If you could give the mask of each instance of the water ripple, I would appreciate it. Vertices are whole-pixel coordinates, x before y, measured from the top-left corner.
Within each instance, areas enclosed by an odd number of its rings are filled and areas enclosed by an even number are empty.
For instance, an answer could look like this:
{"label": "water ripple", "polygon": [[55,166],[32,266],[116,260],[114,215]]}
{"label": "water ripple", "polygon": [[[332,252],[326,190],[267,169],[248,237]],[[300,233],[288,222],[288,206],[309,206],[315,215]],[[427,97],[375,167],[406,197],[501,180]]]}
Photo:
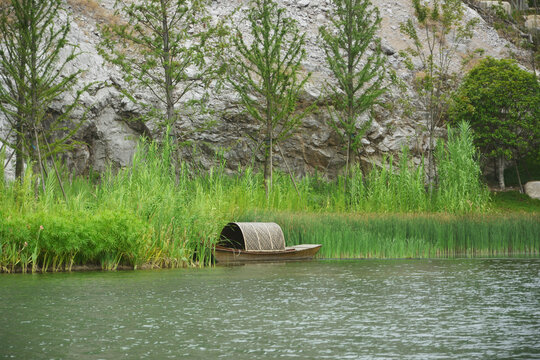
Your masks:
{"label": "water ripple", "polygon": [[321,261],[314,262],[265,264],[213,269],[64,274],[27,276],[12,275],[0,276],[0,358],[72,358],[85,359],[136,358],[147,359],[183,357],[193,359],[229,358],[242,359],[265,358],[326,359],[507,359],[540,359],[540,260],[534,259],[495,260],[447,260]]}

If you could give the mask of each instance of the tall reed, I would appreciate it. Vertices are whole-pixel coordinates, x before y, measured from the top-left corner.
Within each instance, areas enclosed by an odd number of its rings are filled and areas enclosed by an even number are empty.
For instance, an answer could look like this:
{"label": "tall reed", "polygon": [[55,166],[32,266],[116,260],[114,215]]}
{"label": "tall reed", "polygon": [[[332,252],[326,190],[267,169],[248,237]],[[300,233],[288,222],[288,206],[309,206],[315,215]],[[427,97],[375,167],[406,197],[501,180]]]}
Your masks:
{"label": "tall reed", "polygon": [[379,215],[372,214],[363,216],[351,215],[308,214],[255,212],[246,214],[240,219],[244,221],[275,221],[282,226],[288,245],[311,243],[323,244],[319,255],[324,258],[421,258],[475,256],[510,256],[521,255],[536,256],[540,255],[540,220],[537,215],[504,217],[477,215],[473,216],[447,215],[399,215],[395,214]]}
{"label": "tall reed", "polygon": [[[97,181],[93,176],[72,178],[65,167],[59,167],[67,197],[65,201],[54,171],[49,171],[42,190],[29,165],[22,181],[0,184],[0,270],[56,271],[91,264],[107,269],[116,269],[120,266],[150,267],[204,266],[211,263],[211,251],[225,223],[239,219],[257,219],[251,214],[263,211],[267,220],[278,222],[286,228],[289,243],[322,242],[324,257],[407,257],[500,253],[505,248],[520,252],[538,252],[538,247],[533,235],[538,233],[537,218],[490,221],[484,226],[478,214],[489,210],[486,189],[480,183],[469,134],[466,128],[450,133],[448,143],[439,148],[440,182],[434,197],[430,199],[424,188],[424,167],[414,165],[407,150],[403,150],[396,163],[393,157],[386,157],[381,164],[364,175],[358,166],[352,169],[347,191],[343,192],[343,178],[331,183],[316,173],[297,179],[296,188],[287,174],[276,172],[272,191],[267,198],[264,190],[262,174],[249,167],[239,169],[235,175],[226,176],[224,162],[218,157],[209,171],[200,171],[177,159],[177,149],[167,136],[161,143],[141,139],[130,167],[118,170],[108,169]],[[390,215],[398,213],[414,214],[439,211],[437,216]],[[447,214],[472,214],[471,217],[452,217],[446,222]],[[359,220],[360,212],[370,220]],[[480,234],[477,239],[470,234]]]}
{"label": "tall reed", "polygon": [[473,209],[483,210],[488,206],[489,198],[489,190],[481,181],[481,171],[477,157],[476,149],[473,143],[473,135],[472,130],[467,122],[463,121],[458,125],[458,129],[453,129],[448,126],[448,142],[440,140],[436,150],[437,169],[439,182],[435,200],[435,207],[439,210],[454,213],[459,213],[471,211]]}

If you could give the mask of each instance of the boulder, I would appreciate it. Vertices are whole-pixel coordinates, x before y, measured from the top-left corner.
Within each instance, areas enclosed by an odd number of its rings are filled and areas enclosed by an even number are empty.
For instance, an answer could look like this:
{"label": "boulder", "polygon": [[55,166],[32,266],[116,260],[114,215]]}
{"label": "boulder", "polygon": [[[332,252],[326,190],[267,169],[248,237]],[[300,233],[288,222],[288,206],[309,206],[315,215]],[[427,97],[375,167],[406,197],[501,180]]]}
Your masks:
{"label": "boulder", "polygon": [[385,55],[390,56],[395,54],[396,52],[396,50],[386,41],[381,41],[381,49]]}
{"label": "boulder", "polygon": [[540,199],[540,181],[530,181],[525,184],[524,189],[526,194],[530,197],[534,199]]}
{"label": "boulder", "polygon": [[500,6],[505,11],[507,15],[511,15],[512,11],[511,4],[507,2],[503,1],[480,1],[479,3],[480,7],[487,9],[494,8]]}
{"label": "boulder", "polygon": [[526,28],[533,33],[535,32],[540,33],[540,15],[529,15],[526,17],[525,26]]}

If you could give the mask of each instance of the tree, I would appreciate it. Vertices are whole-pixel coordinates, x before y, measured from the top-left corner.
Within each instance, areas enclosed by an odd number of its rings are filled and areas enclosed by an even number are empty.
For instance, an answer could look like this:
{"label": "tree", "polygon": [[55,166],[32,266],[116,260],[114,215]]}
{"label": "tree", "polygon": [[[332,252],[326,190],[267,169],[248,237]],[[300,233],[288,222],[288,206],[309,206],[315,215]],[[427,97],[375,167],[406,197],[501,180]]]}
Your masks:
{"label": "tree", "polygon": [[[38,164],[43,179],[43,160],[69,147],[69,141],[81,125],[84,117],[78,121],[71,119],[71,113],[79,104],[79,98],[89,85],[73,93],[71,90],[76,83],[80,70],[70,74],[65,71],[67,65],[77,57],[76,48],[68,45],[67,36],[70,30],[69,21],[58,25],[59,16],[63,11],[60,0],[11,0],[0,5],[0,109],[6,117],[10,128],[7,136],[0,139],[2,143],[15,150],[15,177],[21,179],[24,166],[24,158],[28,157]],[[65,97],[68,93],[72,95],[71,103],[64,107],[62,113],[54,117],[49,112],[50,104],[61,97]],[[65,58],[60,54],[69,50]]]}
{"label": "tree", "polygon": [[[435,137],[436,130],[442,126],[452,93],[458,85],[459,74],[451,70],[451,63],[455,60],[458,47],[473,36],[473,29],[477,21],[476,19],[463,23],[463,5],[461,0],[447,0],[440,4],[438,0],[434,1],[433,6],[423,5],[420,0],[411,0],[415,11],[415,19],[411,18],[400,26],[401,32],[413,41],[413,46],[400,54],[407,60],[409,69],[413,71],[418,70],[415,76],[415,86],[425,117],[428,140],[427,148],[428,176],[430,195],[435,177],[434,149],[436,144]],[[415,69],[412,58],[418,59],[420,63],[420,69]]]}
{"label": "tree", "polygon": [[[330,102],[333,108],[329,107],[331,116],[330,124],[347,142],[347,152],[345,174],[345,190],[350,167],[354,159],[353,155],[361,146],[361,138],[371,125],[371,121],[367,121],[358,128],[357,121],[359,116],[372,108],[379,96],[383,94],[385,90],[382,86],[384,75],[386,59],[380,47],[380,41],[375,34],[381,20],[378,9],[372,6],[370,0],[333,0],[335,12],[331,19],[332,28],[320,27],[319,31],[323,42],[323,46],[326,56],[326,61],[336,80],[336,85],[328,85],[330,92]],[[368,55],[368,49],[371,44],[376,45],[373,53]]]}
{"label": "tree", "polygon": [[[100,52],[104,58],[120,67],[129,86],[133,88],[142,86],[152,94],[158,105],[150,107],[149,118],[159,119],[161,124],[171,127],[173,137],[177,135],[173,126],[179,116],[175,108],[188,92],[198,85],[207,85],[220,70],[216,62],[209,63],[208,56],[211,42],[224,34],[224,28],[220,26],[213,26],[206,12],[207,0],[148,0],[137,2],[118,0],[116,4],[117,12],[128,21],[108,24],[101,29],[105,40],[100,45]],[[222,43],[215,42],[211,44],[214,52],[214,59],[220,59],[219,51],[223,50]],[[136,102],[129,89],[123,93]]]}
{"label": "tree", "polygon": [[514,161],[533,152],[540,153],[540,86],[535,75],[519,68],[513,60],[498,60],[488,57],[482,61],[468,73],[460,87],[451,110],[452,117],[454,121],[468,120],[475,134],[475,143],[486,157],[496,159],[498,180],[501,189],[505,189],[504,174],[505,160]]}
{"label": "tree", "polygon": [[[232,41],[235,52],[231,62],[231,71],[229,82],[239,95],[241,103],[251,118],[260,125],[260,131],[265,139],[261,149],[264,153],[264,181],[267,197],[272,187],[273,157],[274,147],[281,141],[291,135],[303,117],[312,109],[314,104],[299,111],[299,95],[311,74],[302,75],[301,62],[306,56],[304,48],[304,35],[300,33],[294,21],[285,16],[285,10],[271,0],[253,0],[245,18],[250,28],[251,39],[246,40],[241,30],[237,29]],[[259,140],[253,136],[254,141]]]}

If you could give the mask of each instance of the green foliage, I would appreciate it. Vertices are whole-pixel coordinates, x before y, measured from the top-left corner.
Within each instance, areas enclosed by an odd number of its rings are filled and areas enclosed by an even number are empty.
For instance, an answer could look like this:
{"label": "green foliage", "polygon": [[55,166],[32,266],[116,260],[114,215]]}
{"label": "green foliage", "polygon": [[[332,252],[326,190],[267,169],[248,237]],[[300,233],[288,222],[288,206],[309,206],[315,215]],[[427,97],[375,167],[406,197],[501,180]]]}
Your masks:
{"label": "green foliage", "polygon": [[[437,0],[433,2],[432,6],[423,4],[420,0],[411,0],[415,11],[415,18],[401,24],[400,29],[402,33],[413,41],[414,46],[401,53],[412,72],[417,71],[414,75],[414,84],[421,103],[421,110],[425,113],[426,130],[429,136],[427,151],[428,175],[428,181],[431,190],[435,179],[435,165],[433,154],[435,147],[435,132],[437,128],[443,125],[444,116],[450,103],[451,95],[458,84],[459,74],[450,71],[451,61],[456,61],[457,49],[472,37],[477,18],[463,23],[464,13],[464,6],[461,0],[448,0],[441,3]],[[420,68],[416,69],[412,62],[413,57],[420,61]]]}
{"label": "green foliage", "polygon": [[9,249],[13,261],[4,259],[0,264],[4,271],[14,271],[5,264],[17,265],[21,262],[17,258],[22,254],[34,271],[69,269],[74,265],[94,264],[113,271],[120,265],[135,267],[172,267],[209,264],[211,243],[225,223],[224,216],[229,213],[219,199],[219,194],[223,192],[223,176],[190,178],[185,166],[178,170],[179,178],[172,159],[173,145],[168,136],[162,145],[141,141],[131,168],[116,172],[108,171],[97,186],[84,179],[78,179],[65,186],[69,202],[59,201],[59,187],[54,176],[47,177],[46,193],[36,199],[33,192],[35,181],[30,171],[26,171],[24,181],[9,184],[0,197],[0,249]]}
{"label": "green foliage", "polygon": [[540,86],[535,76],[522,69],[512,60],[498,60],[488,57],[481,62],[467,74],[455,98],[455,102],[452,108],[452,117],[455,121],[468,120],[475,134],[475,143],[486,157],[491,158],[503,157],[508,160],[518,159],[529,154],[540,155]]}
{"label": "green foliage", "polygon": [[540,253],[540,239],[538,235],[540,228],[538,215],[506,217],[500,216],[466,216],[416,215],[365,215],[361,216],[330,214],[313,214],[254,212],[241,217],[241,221],[274,221],[280,224],[288,243],[292,245],[311,243],[319,243],[323,245],[318,255],[323,258],[417,258],[495,256],[527,255],[537,257]]}
{"label": "green foliage", "polygon": [[533,199],[528,196],[517,191],[505,191],[503,192],[497,192],[493,193],[492,198],[492,207],[495,212],[505,214],[509,212],[540,213],[540,199]]}
{"label": "green foliage", "polygon": [[[525,184],[529,181],[534,181],[540,178],[540,153],[535,156],[531,155],[518,159],[515,165],[505,170],[504,176],[505,178],[505,183],[509,186],[513,186],[518,187],[521,179],[521,184]],[[519,172],[519,178],[518,178],[516,170],[516,165]]]}
{"label": "green foliage", "polygon": [[437,193],[437,208],[452,213],[467,212],[474,208],[480,210],[484,210],[488,204],[489,200],[489,191],[485,185],[481,183],[481,171],[475,147],[473,143],[473,134],[469,124],[462,120],[457,130],[448,127],[448,140],[446,143],[441,140],[438,145],[436,153],[437,166],[439,183],[439,190]]}
{"label": "green foliage", "polygon": [[4,147],[0,147],[0,198],[1,200],[2,193],[5,186],[5,165],[4,167],[5,161],[5,149]]}
{"label": "green foliage", "polygon": [[358,165],[352,168],[348,191],[350,204],[349,209],[354,211],[387,213],[388,212],[412,212],[427,211],[430,206],[424,187],[424,165],[414,166],[406,148],[401,151],[398,167],[395,169],[393,157],[384,157],[381,166],[374,166],[364,179]]}
{"label": "green foliage", "polygon": [[[377,6],[373,7],[369,0],[334,0],[333,4],[335,8],[331,20],[332,28],[320,27],[319,30],[327,64],[332,72],[337,83],[328,85],[331,106],[328,107],[331,117],[330,124],[347,143],[347,155],[345,175],[345,183],[348,177],[350,164],[355,158],[351,157],[361,146],[361,138],[371,125],[371,119],[357,128],[358,117],[371,109],[385,90],[382,86],[385,70],[384,66],[386,59],[380,47],[380,40],[375,36],[381,20]],[[375,51],[368,57],[367,52],[371,44],[375,44]]]}
{"label": "green foliage", "polygon": [[[141,220],[125,212],[104,210],[97,213],[79,213],[75,214],[62,211],[51,213],[41,211],[10,216],[0,219],[0,238],[4,249],[14,247],[18,250],[16,255],[28,259],[27,264],[32,266],[34,270],[52,265],[52,270],[56,271],[77,264],[97,264],[107,260],[117,258],[115,268],[121,263],[128,263],[136,260],[142,248],[146,226]],[[10,262],[5,260],[0,266]]]}
{"label": "green foliage", "polygon": [[[116,1],[116,12],[128,21],[124,23],[113,23],[100,27],[104,38],[99,47],[100,53],[107,60],[120,67],[131,90],[141,87],[152,94],[159,106],[140,104],[149,107],[146,119],[157,119],[165,125],[172,126],[178,117],[174,107],[196,86],[206,86],[223,71],[218,62],[224,49],[223,42],[219,39],[227,32],[220,24],[214,26],[206,10],[208,0],[147,0],[142,2]],[[137,102],[131,91],[124,91],[125,95],[132,100]],[[190,102],[189,104],[197,103],[203,106],[205,98]]]}
{"label": "green foliage", "polygon": [[[343,191],[343,177],[336,182],[328,182],[316,174],[303,177],[297,184],[299,195],[287,174],[276,172],[273,192],[268,197],[262,186],[265,177],[249,168],[240,169],[235,176],[226,176],[224,163],[217,158],[214,168],[207,172],[193,173],[181,162],[178,169],[173,157],[174,144],[168,135],[162,143],[141,139],[131,167],[114,172],[109,170],[96,185],[89,179],[75,178],[65,186],[68,202],[63,201],[57,178],[51,175],[46,178],[45,191],[37,199],[34,195],[36,180],[30,168],[21,182],[8,183],[0,193],[0,270],[11,272],[21,269],[25,271],[48,271],[69,270],[78,265],[94,265],[110,271],[125,266],[138,268],[147,267],[205,266],[211,263],[211,250],[226,222],[247,218],[259,210],[287,228],[284,212],[296,214],[294,218],[313,218],[322,225],[297,222],[287,241],[323,242],[327,248],[324,256],[438,256],[453,253],[452,227],[439,233],[438,228],[409,216],[396,228],[382,237],[376,234],[385,228],[394,229],[392,221],[378,222],[377,230],[359,231],[386,213],[423,213],[431,211],[443,212],[435,217],[446,218],[448,213],[467,213],[474,217],[487,210],[467,183],[463,194],[455,194],[462,182],[475,177],[466,173],[443,181],[435,192],[434,200],[430,200],[424,188],[424,166],[414,166],[407,151],[403,149],[397,167],[391,157],[365,176],[353,167],[346,197]],[[470,147],[470,141],[454,150],[452,143],[461,139],[463,135],[454,136],[452,131],[443,161],[459,163],[443,165],[444,169],[465,168],[475,170],[468,157],[457,157]],[[349,215],[361,212],[366,216],[366,223],[348,222]],[[520,240],[519,251],[530,251],[531,234]],[[324,227],[319,219],[329,217],[339,218],[331,227]],[[497,237],[496,251],[503,248],[503,237]],[[467,228],[459,227],[461,236],[467,238]],[[59,171],[66,180],[69,175],[65,168]],[[523,231],[535,231],[526,223]],[[493,230],[506,235],[506,228]],[[429,230],[422,236],[422,226],[427,226]],[[484,253],[486,247],[473,247]],[[464,201],[468,206],[459,207]]]}
{"label": "green foliage", "polygon": [[313,109],[314,105],[306,106],[302,109],[299,105],[300,93],[311,74],[303,75],[302,62],[306,55],[304,48],[305,35],[300,33],[294,21],[285,15],[285,10],[281,8],[272,0],[252,0],[244,18],[250,29],[251,40],[247,41],[239,28],[232,39],[234,54],[231,60],[231,70],[228,80],[239,96],[242,105],[251,119],[259,124],[259,134],[248,134],[251,138],[263,152],[265,168],[264,175],[265,187],[268,195],[272,186],[273,162],[274,146],[291,135],[305,115]]}
{"label": "green foliage", "polygon": [[[28,157],[40,165],[42,160],[71,146],[70,140],[82,123],[84,116],[78,121],[73,120],[72,113],[79,105],[80,96],[88,89],[89,84],[74,92],[72,101],[62,109],[62,113],[53,117],[48,111],[52,102],[69,92],[76,83],[82,70],[68,72],[67,68],[77,57],[76,47],[68,44],[67,36],[70,30],[69,19],[63,24],[58,24],[58,16],[65,13],[61,6],[61,0],[11,0],[0,6],[0,32],[2,40],[0,47],[0,109],[7,118],[9,131],[4,138],[0,138],[0,142],[16,150],[16,177],[21,178],[23,168],[23,158]],[[69,50],[66,57],[61,59],[59,53]]]}

